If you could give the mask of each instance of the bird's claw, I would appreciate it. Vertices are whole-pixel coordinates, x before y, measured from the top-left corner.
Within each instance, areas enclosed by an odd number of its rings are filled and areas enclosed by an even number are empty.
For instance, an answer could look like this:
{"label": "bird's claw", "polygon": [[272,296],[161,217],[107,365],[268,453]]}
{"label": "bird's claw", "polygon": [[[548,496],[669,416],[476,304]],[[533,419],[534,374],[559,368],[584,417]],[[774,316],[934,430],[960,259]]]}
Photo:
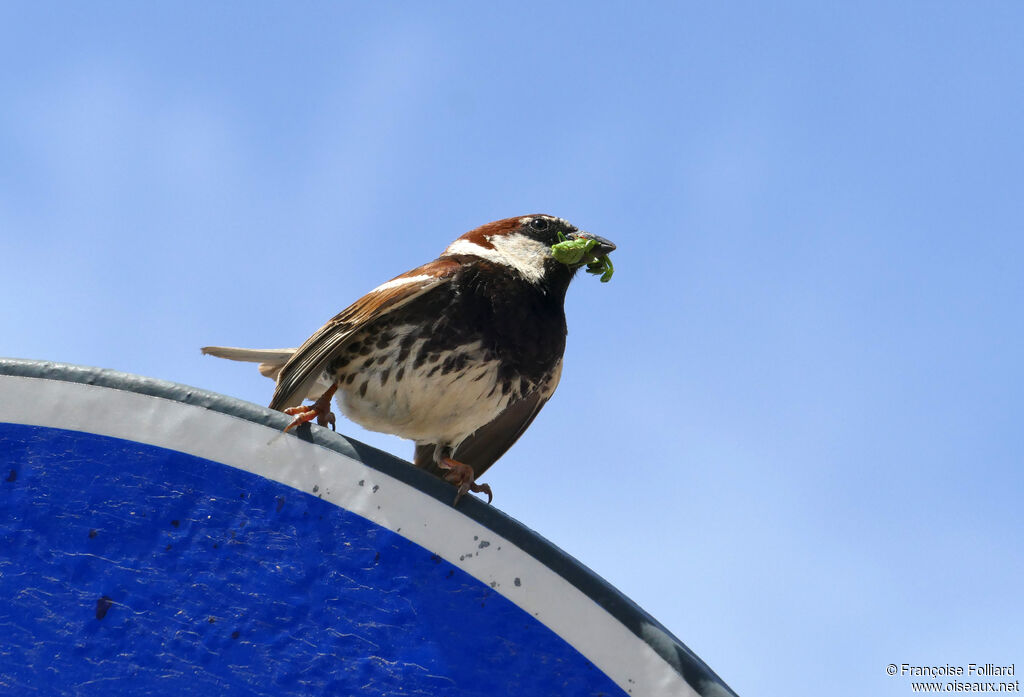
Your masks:
{"label": "bird's claw", "polygon": [[316,405],[302,405],[304,406],[293,407],[285,409],[284,413],[294,416],[294,419],[284,429],[284,433],[297,426],[315,419],[318,425],[323,426],[330,426],[331,430],[336,430],[336,417],[329,409],[325,411],[317,408]]}
{"label": "bird's claw", "polygon": [[447,481],[456,485],[457,491],[453,506],[469,491],[476,493],[486,493],[489,505],[493,498],[491,488],[485,483],[479,484],[475,482],[475,472],[470,465],[448,458],[444,458],[437,464],[440,468],[449,471],[443,478]]}
{"label": "bird's claw", "polygon": [[315,419],[318,425],[325,427],[329,425],[332,430],[336,430],[336,418],[329,406],[337,387],[336,383],[311,405],[301,405],[284,409],[284,413],[295,417],[284,429],[284,432]]}

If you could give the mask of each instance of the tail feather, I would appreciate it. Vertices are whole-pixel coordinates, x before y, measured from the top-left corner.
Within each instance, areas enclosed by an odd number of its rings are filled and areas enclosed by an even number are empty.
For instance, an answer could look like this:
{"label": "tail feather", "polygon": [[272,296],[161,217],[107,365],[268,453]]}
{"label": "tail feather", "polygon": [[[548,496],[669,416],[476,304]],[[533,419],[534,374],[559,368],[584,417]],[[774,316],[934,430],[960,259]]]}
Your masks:
{"label": "tail feather", "polygon": [[292,348],[282,349],[252,349],[232,347],[209,346],[201,348],[201,353],[236,361],[266,363],[278,363],[282,364],[289,359],[296,349]]}
{"label": "tail feather", "polygon": [[[276,381],[282,369],[296,350],[295,348],[275,349],[253,349],[233,347],[208,346],[200,348],[203,354],[236,361],[258,363],[257,368],[262,375]],[[310,389],[309,394],[305,395],[305,399],[315,399],[331,385],[320,377]]]}

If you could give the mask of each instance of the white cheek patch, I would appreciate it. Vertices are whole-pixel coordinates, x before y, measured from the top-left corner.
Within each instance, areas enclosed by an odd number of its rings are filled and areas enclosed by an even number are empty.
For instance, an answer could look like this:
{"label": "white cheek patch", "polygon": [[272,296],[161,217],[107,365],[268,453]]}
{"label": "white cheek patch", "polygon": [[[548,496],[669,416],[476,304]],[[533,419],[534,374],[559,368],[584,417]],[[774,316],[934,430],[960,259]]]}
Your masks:
{"label": "white cheek patch", "polygon": [[514,268],[525,278],[532,283],[537,283],[541,281],[544,275],[546,259],[551,256],[550,247],[541,242],[521,234],[497,235],[487,238],[497,251],[503,256],[508,264]]}
{"label": "white cheek patch", "polygon": [[452,243],[446,250],[447,255],[472,255],[499,264],[513,268],[528,281],[535,284],[541,281],[544,275],[544,264],[550,253],[549,247],[524,235],[513,234],[509,235],[493,235],[486,238],[494,248],[486,248],[468,240],[460,239]]}

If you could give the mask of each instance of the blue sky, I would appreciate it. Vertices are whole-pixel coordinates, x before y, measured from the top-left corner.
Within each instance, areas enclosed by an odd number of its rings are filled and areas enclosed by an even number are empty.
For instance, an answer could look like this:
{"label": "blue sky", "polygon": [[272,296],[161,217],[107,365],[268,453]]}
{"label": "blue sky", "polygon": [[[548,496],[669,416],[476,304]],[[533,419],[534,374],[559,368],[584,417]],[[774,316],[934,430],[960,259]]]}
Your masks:
{"label": "blue sky", "polygon": [[[612,283],[580,277],[567,299],[570,331],[563,384],[528,434],[487,476],[498,506],[579,558],[660,619],[738,691],[748,695],[906,695],[909,682],[884,675],[887,663],[1024,663],[1024,539],[1022,261],[1024,257],[1024,53],[1019,2],[541,4],[485,7],[478,3],[3,3],[0,15],[0,354],[94,365],[181,382],[266,404],[273,386],[250,367],[202,357],[197,348],[210,343],[262,347],[297,345],[329,317],[376,284],[430,259],[462,232],[492,219],[535,212],[558,214],[619,244]],[[342,431],[407,458],[412,445],[345,424]]]}

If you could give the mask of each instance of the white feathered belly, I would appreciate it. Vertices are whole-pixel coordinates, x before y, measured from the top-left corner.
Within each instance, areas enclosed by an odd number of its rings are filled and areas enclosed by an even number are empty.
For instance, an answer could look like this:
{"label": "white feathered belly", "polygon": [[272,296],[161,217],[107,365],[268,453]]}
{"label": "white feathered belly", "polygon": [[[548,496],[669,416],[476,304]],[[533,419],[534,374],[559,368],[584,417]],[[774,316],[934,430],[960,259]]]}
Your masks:
{"label": "white feathered belly", "polygon": [[[520,384],[516,378],[506,391],[499,382],[497,361],[484,361],[480,343],[463,347],[457,352],[440,353],[415,367],[415,359],[424,340],[420,339],[414,344],[405,361],[394,368],[398,355],[398,342],[352,362],[344,371],[336,401],[343,415],[370,430],[394,434],[421,443],[442,443],[454,446],[491,420],[519,396]],[[459,354],[465,354],[463,369],[444,370],[445,360],[459,358]]]}

